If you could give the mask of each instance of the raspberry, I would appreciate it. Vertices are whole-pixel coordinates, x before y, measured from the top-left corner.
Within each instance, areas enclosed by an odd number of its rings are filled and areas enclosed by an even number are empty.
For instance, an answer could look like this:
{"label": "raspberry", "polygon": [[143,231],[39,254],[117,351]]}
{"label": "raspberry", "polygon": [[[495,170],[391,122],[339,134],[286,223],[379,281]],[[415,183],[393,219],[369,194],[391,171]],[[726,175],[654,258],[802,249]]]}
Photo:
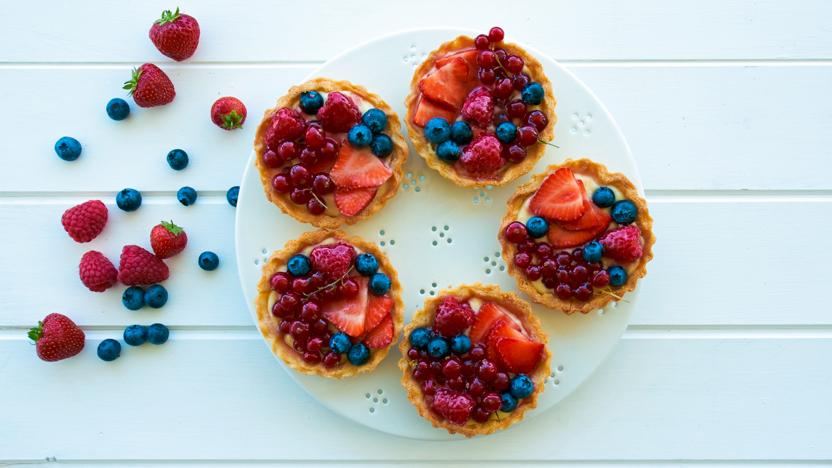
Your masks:
{"label": "raspberry", "polygon": [[326,131],[339,133],[348,131],[354,125],[359,122],[361,115],[355,103],[347,96],[339,92],[333,92],[328,95],[324,106],[319,109],[317,113],[317,117]]}
{"label": "raspberry", "polygon": [[473,123],[481,127],[487,127],[491,121],[493,116],[494,106],[493,99],[490,92],[486,87],[481,86],[472,90],[468,95],[462,107],[461,114],[464,119]]}
{"label": "raspberry", "polygon": [[61,220],[64,228],[71,238],[77,242],[82,243],[89,242],[99,235],[104,228],[108,218],[108,211],[106,206],[99,200],[91,200],[70,208],[63,213]]}
{"label": "raspberry", "polygon": [[305,133],[306,122],[299,112],[293,109],[287,108],[280,108],[272,117],[271,125],[267,130],[265,136],[266,143],[269,148],[273,150],[277,150],[281,142],[286,141],[295,140],[299,138]]}
{"label": "raspberry", "polygon": [[313,270],[324,273],[327,280],[331,281],[342,277],[349,269],[356,255],[355,249],[349,244],[339,243],[334,245],[318,246],[313,249],[310,253],[310,258]]}
{"label": "raspberry", "polygon": [[166,264],[160,259],[153,254],[138,246],[134,245],[128,245],[123,248],[120,259],[118,277],[119,281],[128,286],[143,285],[148,285],[165,281],[169,276],[169,270]]}
{"label": "raspberry", "polygon": [[82,257],[79,266],[79,275],[82,282],[89,290],[96,292],[102,292],[112,286],[117,282],[118,272],[111,262],[101,253],[97,251],[88,251]]}
{"label": "raspberry", "polygon": [[460,159],[463,166],[469,173],[483,175],[489,175],[494,173],[501,168],[503,164],[503,160],[501,156],[501,148],[499,140],[494,135],[483,135],[464,148],[463,153]]}
{"label": "raspberry", "polygon": [[435,412],[454,424],[461,425],[466,423],[475,405],[474,399],[469,395],[449,389],[445,387],[439,387],[436,391],[433,399],[432,408]]}
{"label": "raspberry", "polygon": [[604,256],[623,262],[631,262],[640,258],[643,253],[643,248],[640,230],[637,225],[628,225],[608,232],[599,239],[604,248]]}
{"label": "raspberry", "polygon": [[437,308],[434,321],[434,330],[440,334],[449,338],[458,335],[472,325],[473,321],[473,312],[467,302],[461,302],[455,297],[449,296],[444,298]]}

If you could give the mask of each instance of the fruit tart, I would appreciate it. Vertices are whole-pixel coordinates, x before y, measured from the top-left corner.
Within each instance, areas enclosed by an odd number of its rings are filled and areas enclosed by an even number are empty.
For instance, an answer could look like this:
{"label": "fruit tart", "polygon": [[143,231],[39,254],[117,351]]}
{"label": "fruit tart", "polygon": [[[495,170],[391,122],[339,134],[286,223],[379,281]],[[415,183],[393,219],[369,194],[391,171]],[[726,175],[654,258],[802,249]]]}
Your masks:
{"label": "fruit tart", "polygon": [[474,38],[461,36],[438,46],[414,72],[410,93],[406,100],[407,113],[406,120],[409,136],[417,152],[429,166],[458,185],[468,187],[505,184],[528,172],[544,153],[546,144],[553,138],[556,116],[554,111],[556,103],[550,82],[544,74],[542,65],[519,45],[503,42],[503,30],[495,26],[487,35],[482,34]]}
{"label": "fruit tart", "polygon": [[546,348],[547,338],[529,305],[513,293],[502,292],[497,286],[474,284],[443,291],[426,301],[423,308],[417,312],[404,331],[406,338],[399,345],[402,355],[399,366],[403,373],[402,382],[411,401],[421,416],[429,420],[433,426],[468,437],[487,434],[506,428],[522,419],[526,411],[535,407],[538,396],[544,389],[544,381],[549,372],[550,355]]}
{"label": "fruit tart", "polygon": [[624,293],[634,290],[639,279],[646,275],[646,266],[653,256],[652,249],[655,239],[652,229],[652,221],[645,201],[631,182],[622,174],[608,172],[605,166],[586,159],[579,159],[548,167],[545,173],[536,175],[527,183],[519,187],[507,203],[507,212],[502,221],[498,237],[502,247],[502,255],[518,285],[534,301],[570,314],[576,312],[587,313],[621,299]]}
{"label": "fruit tart", "polygon": [[375,245],[340,232],[319,230],[307,233],[287,243],[283,249],[274,252],[264,265],[256,302],[257,317],[260,330],[273,352],[289,366],[299,372],[333,378],[341,378],[371,371],[384,359],[402,329],[404,308],[401,297],[401,287],[396,272],[386,257]]}
{"label": "fruit tart", "polygon": [[254,144],[257,167],[267,198],[284,212],[299,220],[324,228],[336,228],[343,224],[352,224],[368,217],[382,208],[397,192],[408,152],[399,120],[392,108],[377,95],[356,84],[324,78],[317,78],[291,88],[286,95],[279,99],[275,108],[267,110],[256,132]]}

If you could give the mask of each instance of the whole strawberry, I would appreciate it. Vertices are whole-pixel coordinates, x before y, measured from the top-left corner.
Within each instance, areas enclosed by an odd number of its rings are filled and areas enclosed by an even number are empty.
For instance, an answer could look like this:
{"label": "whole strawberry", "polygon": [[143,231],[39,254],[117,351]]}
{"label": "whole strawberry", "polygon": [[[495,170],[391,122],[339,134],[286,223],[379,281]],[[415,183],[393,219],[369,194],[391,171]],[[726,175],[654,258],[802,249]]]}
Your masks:
{"label": "whole strawberry", "polygon": [[196,19],[186,14],[181,14],[178,7],[173,13],[169,10],[163,11],[160,19],[156,20],[150,28],[149,37],[157,49],[164,55],[178,61],[182,61],[192,56],[198,45],[200,33],[199,25]]}
{"label": "whole strawberry", "polygon": [[167,104],[173,101],[175,96],[175,89],[173,83],[163,71],[153,64],[146,63],[132,71],[132,77],[130,81],[125,82],[123,89],[128,90],[133,97],[136,104],[142,107],[153,107]]}
{"label": "whole strawberry", "polygon": [[106,225],[108,218],[108,211],[106,206],[100,200],[91,200],[70,208],[63,213],[61,220],[63,227],[73,240],[80,243],[88,242],[92,240],[100,234]]}
{"label": "whole strawberry", "polygon": [[40,359],[50,362],[57,361],[77,355],[82,351],[85,341],[85,334],[72,320],[61,314],[53,313],[48,315],[35,327],[28,332],[28,337],[36,343],[37,354]]}
{"label": "whole strawberry", "polygon": [[97,251],[88,251],[82,257],[79,266],[79,275],[82,282],[89,290],[96,292],[102,292],[114,285],[118,279],[118,272],[111,262],[101,253]]}
{"label": "whole strawberry", "polygon": [[247,111],[245,106],[242,101],[234,97],[221,97],[214,102],[211,108],[211,119],[214,124],[225,130],[233,130],[242,127],[247,115]]}
{"label": "whole strawberry", "polygon": [[128,245],[123,248],[120,258],[118,278],[120,282],[128,286],[149,285],[165,281],[169,276],[169,270],[166,264],[159,258],[141,247],[134,245]]}
{"label": "whole strawberry", "polygon": [[169,258],[181,252],[186,246],[188,239],[184,229],[171,222],[162,221],[161,223],[153,227],[150,234],[150,240],[151,246],[156,256],[162,259]]}

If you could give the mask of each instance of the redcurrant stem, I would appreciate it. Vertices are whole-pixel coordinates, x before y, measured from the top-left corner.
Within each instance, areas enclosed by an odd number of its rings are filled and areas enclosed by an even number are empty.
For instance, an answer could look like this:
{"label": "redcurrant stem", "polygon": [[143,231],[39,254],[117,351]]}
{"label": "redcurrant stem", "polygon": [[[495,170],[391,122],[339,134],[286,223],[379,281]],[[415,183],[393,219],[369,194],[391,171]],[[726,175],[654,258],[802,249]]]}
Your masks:
{"label": "redcurrant stem", "polygon": [[308,297],[321,291],[328,288],[333,287],[345,279],[353,269],[354,267],[350,265],[350,268],[340,277],[334,281],[319,288],[309,293],[304,294],[304,297],[308,298]]}
{"label": "redcurrant stem", "polygon": [[313,198],[314,198],[326,208],[327,206],[325,202],[315,194],[315,193],[312,189],[308,189]]}
{"label": "redcurrant stem", "polygon": [[611,296],[619,300],[624,302],[629,303],[629,301],[623,300],[623,296],[614,293],[608,289],[599,289],[601,290],[597,290],[603,294],[606,294]]}
{"label": "redcurrant stem", "polygon": [[538,142],[560,149],[560,147],[559,146],[554,144],[550,142],[545,141],[541,139],[538,139]]}

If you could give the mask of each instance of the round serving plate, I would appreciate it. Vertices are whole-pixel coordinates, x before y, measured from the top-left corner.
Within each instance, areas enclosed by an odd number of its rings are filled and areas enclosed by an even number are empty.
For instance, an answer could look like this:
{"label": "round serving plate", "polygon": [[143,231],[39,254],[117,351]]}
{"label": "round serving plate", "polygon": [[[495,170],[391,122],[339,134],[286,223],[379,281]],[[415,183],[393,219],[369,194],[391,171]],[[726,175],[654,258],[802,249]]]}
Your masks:
{"label": "round serving plate", "polygon": [[[528,180],[529,174],[508,186],[475,190],[457,187],[426,166],[411,150],[400,191],[376,216],[344,230],[377,244],[390,257],[403,285],[407,319],[430,297],[447,287],[476,282],[496,284],[506,290],[516,291],[515,281],[507,274],[496,236],[506,201],[516,186]],[[637,168],[619,128],[600,101],[581,81],[552,59],[534,49],[524,46],[541,61],[557,97],[555,141],[559,148],[549,147],[532,174],[569,157],[588,157],[626,175],[640,188]],[[568,315],[536,305],[532,306],[549,336],[552,370],[537,406],[528,416],[545,412],[571,393],[597,368],[619,339],[636,304],[637,294],[632,292],[619,304],[585,315]],[[394,347],[384,362],[371,374],[337,381],[288,371],[289,375],[318,401],[340,415],[383,432],[419,439],[454,439],[443,430],[434,428],[412,407],[400,383],[401,374],[396,364],[400,354]],[[402,32],[362,44],[325,63],[310,76],[351,80],[382,96],[402,118],[405,114],[404,102],[414,70],[436,46],[461,34],[474,35],[470,30],[428,29]],[[266,200],[251,154],[241,185],[236,221],[236,256],[243,292],[253,316],[253,305],[262,265],[272,251],[280,248],[289,240],[315,228],[295,221]],[[274,89],[275,101],[286,90]]]}

